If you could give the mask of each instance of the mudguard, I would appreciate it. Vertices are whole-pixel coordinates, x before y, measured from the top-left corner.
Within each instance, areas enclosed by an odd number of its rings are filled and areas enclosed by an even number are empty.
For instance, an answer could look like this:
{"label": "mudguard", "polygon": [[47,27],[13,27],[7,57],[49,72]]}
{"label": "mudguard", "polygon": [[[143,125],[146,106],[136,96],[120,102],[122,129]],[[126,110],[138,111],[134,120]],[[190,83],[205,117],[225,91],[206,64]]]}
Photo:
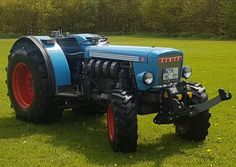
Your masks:
{"label": "mudguard", "polygon": [[[12,54],[16,50],[20,49],[24,50],[24,46],[31,46],[32,50],[37,49],[42,55],[47,68],[49,84],[50,92],[53,95],[58,92],[59,87],[69,85],[71,85],[71,77],[69,68],[68,63],[64,54],[61,48],[56,42],[56,41],[52,42],[50,42],[54,40],[47,36],[24,36],[26,37],[22,37],[16,41],[11,49],[10,53]],[[48,43],[46,42],[49,41]]]}

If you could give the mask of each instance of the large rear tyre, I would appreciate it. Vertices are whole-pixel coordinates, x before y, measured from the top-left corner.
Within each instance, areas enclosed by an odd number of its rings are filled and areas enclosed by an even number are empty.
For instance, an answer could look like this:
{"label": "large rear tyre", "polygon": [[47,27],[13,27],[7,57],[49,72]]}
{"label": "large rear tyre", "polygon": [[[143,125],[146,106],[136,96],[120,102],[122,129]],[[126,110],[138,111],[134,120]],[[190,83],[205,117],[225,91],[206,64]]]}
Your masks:
{"label": "large rear tyre", "polygon": [[[205,111],[191,118],[187,117],[188,118],[183,118],[175,122],[175,126],[176,132],[177,135],[184,139],[198,141],[203,141],[205,140],[207,135],[208,135],[208,129],[210,126],[209,120],[211,115],[208,110]],[[207,94],[205,92],[205,88],[203,87],[199,84],[189,84],[188,86],[190,87],[193,94],[193,96],[191,100],[191,105],[205,102],[208,98]]]}
{"label": "large rear tyre", "polygon": [[137,117],[136,106],[133,100],[132,96],[116,94],[113,94],[110,102],[107,109],[107,118],[108,134],[108,138],[110,142],[112,149],[116,152],[128,153],[129,152],[136,152],[138,134],[137,133]]}
{"label": "large rear tyre", "polygon": [[31,52],[28,50],[17,50],[10,54],[8,58],[7,79],[8,90],[11,103],[16,113],[16,118],[26,122],[41,123],[45,123],[53,121],[57,121],[62,115],[62,110],[57,109],[57,104],[53,97],[49,95],[49,89],[48,72],[46,69],[46,65],[44,60],[42,56],[39,51],[35,50]]}

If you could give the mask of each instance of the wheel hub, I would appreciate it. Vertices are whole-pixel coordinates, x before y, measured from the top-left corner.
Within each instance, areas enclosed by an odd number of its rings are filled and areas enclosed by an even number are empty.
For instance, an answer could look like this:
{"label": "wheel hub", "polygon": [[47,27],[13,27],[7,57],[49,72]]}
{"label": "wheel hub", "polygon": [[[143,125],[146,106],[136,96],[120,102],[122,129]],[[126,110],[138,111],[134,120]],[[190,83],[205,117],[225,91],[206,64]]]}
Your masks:
{"label": "wheel hub", "polygon": [[12,87],[14,96],[17,103],[21,108],[26,109],[30,107],[33,103],[35,95],[33,79],[31,70],[29,68],[26,64],[22,63],[18,63],[14,68],[13,72],[12,81]]}

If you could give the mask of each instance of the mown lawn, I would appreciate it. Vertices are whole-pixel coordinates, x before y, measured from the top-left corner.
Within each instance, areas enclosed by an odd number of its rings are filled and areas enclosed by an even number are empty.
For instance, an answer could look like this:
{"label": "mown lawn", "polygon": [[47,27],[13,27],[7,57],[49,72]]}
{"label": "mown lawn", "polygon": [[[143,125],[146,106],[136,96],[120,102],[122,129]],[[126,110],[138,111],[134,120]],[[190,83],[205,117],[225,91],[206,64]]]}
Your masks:
{"label": "mown lawn", "polygon": [[[148,166],[204,166],[209,167],[236,166],[236,102],[234,98],[229,102],[225,102],[212,109],[211,126],[207,140],[203,143],[197,143],[183,140],[175,136],[173,125],[165,125],[159,126],[154,124],[152,120],[155,115],[141,116],[138,117],[139,128],[138,151],[134,154],[123,154],[113,153],[107,140],[106,121],[106,116],[96,116],[90,117],[78,115],[72,112],[66,112],[62,121],[56,124],[50,125],[36,125],[25,123],[15,119],[14,112],[10,107],[5,82],[6,76],[5,67],[7,63],[7,57],[10,48],[15,40],[0,40],[0,109],[0,166],[20,166],[24,167],[29,166],[77,166],[81,167],[86,166],[137,166],[141,167]],[[236,95],[236,41],[185,40],[179,39],[167,39],[124,36],[112,36],[109,41],[113,44],[142,45],[172,47],[182,50],[185,54],[185,63],[193,68],[193,75],[191,80],[201,82],[206,87],[210,97],[214,97],[217,93],[218,88],[223,87]]]}

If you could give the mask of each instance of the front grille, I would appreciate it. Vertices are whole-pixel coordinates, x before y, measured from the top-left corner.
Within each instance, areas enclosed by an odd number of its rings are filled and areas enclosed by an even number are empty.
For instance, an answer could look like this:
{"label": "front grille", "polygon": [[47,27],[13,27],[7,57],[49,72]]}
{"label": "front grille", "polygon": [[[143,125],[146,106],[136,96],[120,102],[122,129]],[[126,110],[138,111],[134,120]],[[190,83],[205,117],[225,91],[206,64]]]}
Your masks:
{"label": "front grille", "polygon": [[182,56],[174,55],[169,55],[171,56],[161,57],[159,58],[157,63],[158,65],[158,85],[162,85],[164,84],[171,83],[179,81],[181,77],[181,73],[183,58]]}

